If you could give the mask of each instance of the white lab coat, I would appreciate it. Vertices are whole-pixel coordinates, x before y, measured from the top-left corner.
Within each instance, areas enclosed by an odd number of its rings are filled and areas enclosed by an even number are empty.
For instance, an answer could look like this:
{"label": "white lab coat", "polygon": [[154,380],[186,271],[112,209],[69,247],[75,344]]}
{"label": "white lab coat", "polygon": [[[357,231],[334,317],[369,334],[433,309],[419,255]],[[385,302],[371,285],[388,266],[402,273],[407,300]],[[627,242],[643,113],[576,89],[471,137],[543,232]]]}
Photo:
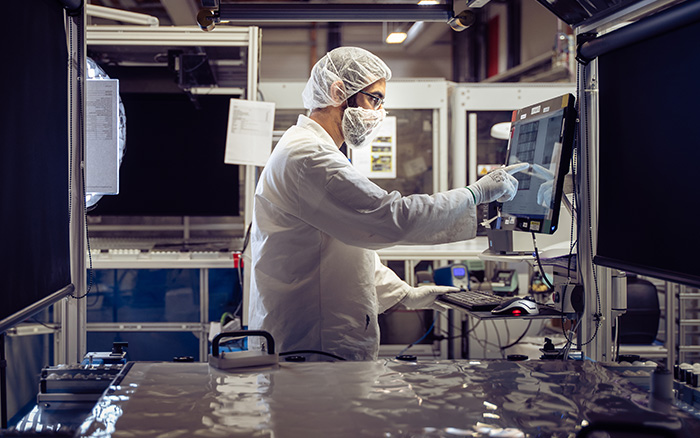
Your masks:
{"label": "white lab coat", "polygon": [[[375,249],[401,244],[435,244],[469,239],[475,237],[477,221],[473,197],[467,189],[457,189],[433,195],[412,195],[403,197],[397,192],[388,193],[357,171],[340,151],[326,131],[310,118],[300,115],[297,123],[284,134],[268,160],[256,188],[251,236],[252,270],[249,310],[249,328],[267,330],[274,337],[277,351],[318,350],[335,354],[350,360],[376,360],[379,347],[379,331],[377,316],[396,304],[405,296],[410,287],[380,262]],[[253,347],[259,346],[259,339],[251,337],[250,342]]]}

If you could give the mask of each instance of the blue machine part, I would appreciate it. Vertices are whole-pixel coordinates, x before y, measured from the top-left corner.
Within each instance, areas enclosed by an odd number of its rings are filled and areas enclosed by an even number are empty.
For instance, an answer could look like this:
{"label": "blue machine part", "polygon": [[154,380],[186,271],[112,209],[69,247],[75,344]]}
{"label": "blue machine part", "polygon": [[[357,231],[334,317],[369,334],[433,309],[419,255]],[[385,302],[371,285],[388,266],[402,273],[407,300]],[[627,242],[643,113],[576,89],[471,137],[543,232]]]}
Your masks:
{"label": "blue machine part", "polygon": [[466,265],[461,263],[459,264],[454,264],[436,269],[435,270],[433,275],[435,284],[437,285],[461,287],[467,290],[470,289],[469,270]]}

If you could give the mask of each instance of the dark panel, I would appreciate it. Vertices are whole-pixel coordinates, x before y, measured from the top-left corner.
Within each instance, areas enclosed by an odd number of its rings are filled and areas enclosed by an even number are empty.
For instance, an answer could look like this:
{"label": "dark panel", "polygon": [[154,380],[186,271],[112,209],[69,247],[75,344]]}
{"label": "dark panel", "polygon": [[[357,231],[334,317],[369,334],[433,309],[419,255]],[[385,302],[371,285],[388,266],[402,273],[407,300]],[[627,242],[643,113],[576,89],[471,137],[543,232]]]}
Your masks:
{"label": "dark panel", "polygon": [[32,3],[30,10],[19,2],[8,2],[3,12],[6,16],[23,18],[8,20],[0,29],[5,61],[0,78],[3,109],[0,119],[0,229],[4,234],[0,244],[3,255],[0,265],[0,321],[70,284],[68,197],[68,178],[67,52],[63,10],[59,2],[52,0],[37,0]]}
{"label": "dark panel", "polygon": [[683,283],[700,285],[700,271],[697,266],[696,252],[700,245],[696,222],[698,193],[697,163],[700,159],[700,150],[695,132],[697,104],[700,98],[700,53],[697,42],[700,38],[700,21],[667,33],[599,56],[600,110],[600,198],[597,263]]}
{"label": "dark panel", "polygon": [[91,214],[102,215],[157,216],[161,215],[178,216],[234,216],[239,214],[238,190],[238,166],[224,163],[229,102],[230,96],[198,96],[195,103],[184,93],[163,94],[155,93],[121,93],[126,119],[126,150],[120,170],[120,194],[103,197]]}

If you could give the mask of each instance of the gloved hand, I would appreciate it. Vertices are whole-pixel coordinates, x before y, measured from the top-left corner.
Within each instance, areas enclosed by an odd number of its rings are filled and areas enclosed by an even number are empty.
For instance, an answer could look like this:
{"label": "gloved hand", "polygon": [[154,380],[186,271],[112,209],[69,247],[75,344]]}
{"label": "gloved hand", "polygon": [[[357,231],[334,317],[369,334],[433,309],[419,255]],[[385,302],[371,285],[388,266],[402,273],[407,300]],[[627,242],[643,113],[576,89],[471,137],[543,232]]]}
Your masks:
{"label": "gloved hand", "polygon": [[511,175],[529,168],[529,163],[519,163],[502,168],[494,170],[467,187],[473,193],[476,205],[484,203],[489,203],[495,200],[502,202],[507,202],[514,198],[517,192],[518,184],[518,180]]}
{"label": "gloved hand", "polygon": [[458,287],[445,286],[425,285],[427,286],[422,286],[411,288],[400,303],[403,307],[409,310],[424,309],[429,309],[442,310],[434,304],[437,297],[446,293],[457,292],[461,291]]}
{"label": "gloved hand", "polygon": [[538,164],[533,164],[532,168],[533,170],[533,175],[544,179],[544,182],[539,186],[537,197],[537,204],[547,208],[551,207],[554,177],[554,173],[548,169]]}
{"label": "gloved hand", "polygon": [[553,179],[545,182],[539,187],[537,197],[537,204],[547,208],[551,208],[551,204],[553,191]]}

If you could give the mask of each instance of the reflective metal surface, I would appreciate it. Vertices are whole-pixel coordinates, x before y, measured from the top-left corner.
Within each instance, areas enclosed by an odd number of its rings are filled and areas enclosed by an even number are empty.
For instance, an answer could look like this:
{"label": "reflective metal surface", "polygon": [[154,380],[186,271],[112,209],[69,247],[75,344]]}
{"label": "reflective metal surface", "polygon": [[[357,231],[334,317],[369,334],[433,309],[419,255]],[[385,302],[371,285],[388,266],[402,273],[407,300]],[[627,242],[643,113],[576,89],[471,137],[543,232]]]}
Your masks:
{"label": "reflective metal surface", "polygon": [[81,436],[108,437],[209,437],[221,436],[272,437],[358,437],[480,437],[497,436],[520,437],[573,437],[585,426],[593,422],[666,427],[677,431],[679,436],[700,437],[700,421],[668,404],[655,402],[650,408],[648,396],[621,377],[592,362],[526,361],[430,361],[415,363],[392,361],[371,362],[283,363],[277,367],[232,373],[220,371],[202,363],[135,363],[123,381],[105,394],[81,428]]}

